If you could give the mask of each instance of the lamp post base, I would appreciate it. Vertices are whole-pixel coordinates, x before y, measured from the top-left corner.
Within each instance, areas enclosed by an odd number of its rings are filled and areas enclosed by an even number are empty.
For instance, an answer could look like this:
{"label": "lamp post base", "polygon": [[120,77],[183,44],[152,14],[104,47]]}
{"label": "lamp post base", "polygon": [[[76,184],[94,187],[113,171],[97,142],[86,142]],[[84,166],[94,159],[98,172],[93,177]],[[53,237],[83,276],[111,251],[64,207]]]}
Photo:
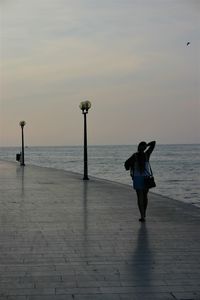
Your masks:
{"label": "lamp post base", "polygon": [[89,180],[88,176],[84,176],[83,179],[84,180]]}

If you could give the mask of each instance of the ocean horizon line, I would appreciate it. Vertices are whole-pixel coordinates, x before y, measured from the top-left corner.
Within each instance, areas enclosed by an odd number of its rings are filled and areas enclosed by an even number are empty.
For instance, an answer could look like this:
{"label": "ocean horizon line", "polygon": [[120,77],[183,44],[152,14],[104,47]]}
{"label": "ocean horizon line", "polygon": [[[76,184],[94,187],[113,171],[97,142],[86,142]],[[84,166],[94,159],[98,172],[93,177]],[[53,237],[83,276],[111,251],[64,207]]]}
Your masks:
{"label": "ocean horizon line", "polygon": [[[56,147],[60,148],[67,147],[82,147],[83,145],[84,144],[79,144],[75,145],[69,144],[71,145],[25,145],[26,148],[51,148]],[[88,144],[88,147],[103,147],[108,146],[106,147],[119,146],[136,146],[139,144],[137,143],[133,144]],[[180,145],[185,146],[200,145],[200,143],[164,143],[157,143],[157,146],[166,146],[164,145],[171,146],[175,146],[177,145],[182,146]],[[19,145],[4,145],[0,146],[0,148],[14,148],[21,147],[20,143]]]}

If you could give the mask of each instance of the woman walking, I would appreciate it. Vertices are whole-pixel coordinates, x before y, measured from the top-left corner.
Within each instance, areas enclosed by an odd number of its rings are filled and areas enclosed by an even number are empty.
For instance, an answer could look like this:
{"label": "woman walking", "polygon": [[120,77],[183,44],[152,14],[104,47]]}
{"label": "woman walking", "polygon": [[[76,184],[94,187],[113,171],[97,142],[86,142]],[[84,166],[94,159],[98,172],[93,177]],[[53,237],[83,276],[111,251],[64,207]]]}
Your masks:
{"label": "woman walking", "polygon": [[146,185],[145,182],[145,178],[150,176],[152,173],[149,161],[150,160],[150,156],[153,151],[155,147],[156,142],[154,141],[147,143],[143,141],[139,143],[138,147],[138,151],[131,156],[125,163],[125,166],[126,170],[130,170],[133,181],[133,186],[136,191],[139,211],[140,211],[141,218],[138,220],[141,222],[145,222],[146,212],[148,204],[148,193],[149,189]]}

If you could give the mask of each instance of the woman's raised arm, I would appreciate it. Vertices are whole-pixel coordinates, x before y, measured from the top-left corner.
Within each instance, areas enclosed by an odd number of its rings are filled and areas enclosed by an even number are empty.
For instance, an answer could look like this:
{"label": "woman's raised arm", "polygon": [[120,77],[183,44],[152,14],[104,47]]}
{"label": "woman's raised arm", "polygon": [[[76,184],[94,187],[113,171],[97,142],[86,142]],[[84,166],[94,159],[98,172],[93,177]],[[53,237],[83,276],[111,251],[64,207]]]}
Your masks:
{"label": "woman's raised arm", "polygon": [[148,158],[149,158],[155,147],[156,143],[156,141],[152,141],[148,143],[147,146],[147,151],[146,149],[145,154],[147,154]]}

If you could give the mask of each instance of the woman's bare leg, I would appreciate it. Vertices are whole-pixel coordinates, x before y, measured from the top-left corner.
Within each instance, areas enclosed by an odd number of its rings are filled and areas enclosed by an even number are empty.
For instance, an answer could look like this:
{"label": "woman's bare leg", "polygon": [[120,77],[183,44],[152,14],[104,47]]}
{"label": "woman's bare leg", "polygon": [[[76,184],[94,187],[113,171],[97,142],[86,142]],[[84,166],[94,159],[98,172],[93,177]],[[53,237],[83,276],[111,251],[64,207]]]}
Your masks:
{"label": "woman's bare leg", "polygon": [[148,204],[148,190],[144,190],[143,194],[144,204],[144,217],[146,217],[146,212]]}
{"label": "woman's bare leg", "polygon": [[141,219],[139,220],[144,220],[145,218],[145,213],[144,198],[144,194],[143,190],[136,190],[138,203],[138,207],[141,215]]}

